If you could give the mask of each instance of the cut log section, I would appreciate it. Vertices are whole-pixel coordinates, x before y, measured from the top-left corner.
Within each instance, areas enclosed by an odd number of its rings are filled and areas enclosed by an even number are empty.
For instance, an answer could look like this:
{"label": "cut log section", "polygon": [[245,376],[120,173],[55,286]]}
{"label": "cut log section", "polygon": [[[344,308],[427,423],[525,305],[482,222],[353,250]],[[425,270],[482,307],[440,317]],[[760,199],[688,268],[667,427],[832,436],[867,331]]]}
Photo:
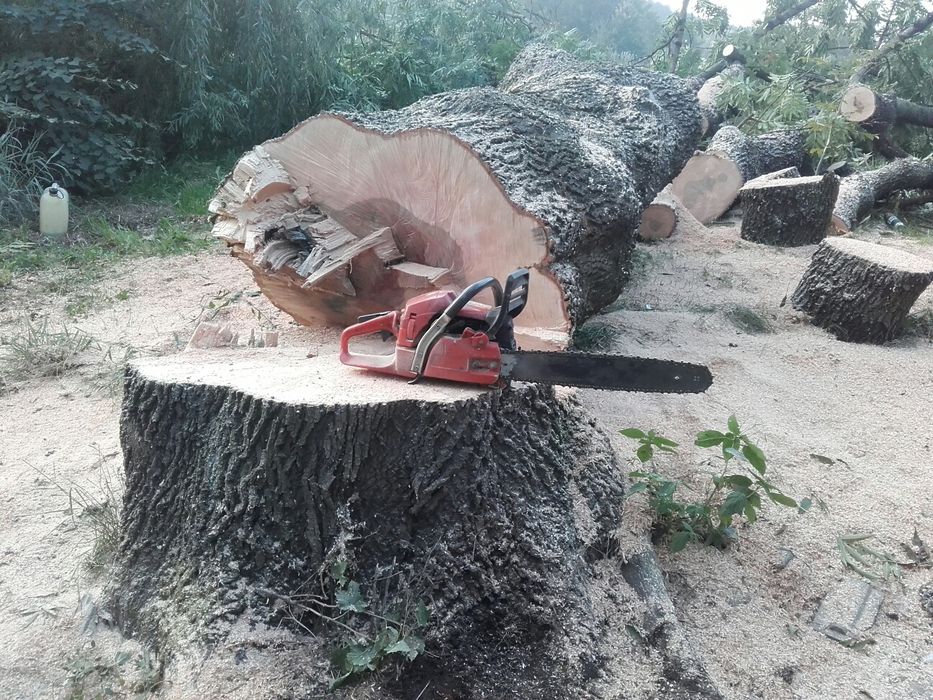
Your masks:
{"label": "cut log section", "polygon": [[645,241],[656,241],[668,238],[676,232],[691,235],[701,233],[707,230],[684,206],[671,192],[669,186],[660,192],[653,202],[644,211],[639,228],[639,237]]}
{"label": "cut log section", "polygon": [[[657,564],[644,560],[637,570],[638,589],[627,583],[616,535],[624,503],[623,473],[607,439],[571,396],[532,384],[491,391],[428,382],[417,385],[341,366],[332,355],[309,360],[293,350],[280,349],[275,356],[251,349],[136,361],[127,372],[121,430],[126,476],[122,540],[109,600],[122,631],[155,645],[198,650],[188,636],[208,638],[212,652],[233,661],[236,648],[222,642],[232,632],[255,636],[255,654],[270,627],[307,629],[329,644],[358,639],[376,631],[365,625],[366,616],[341,615],[342,626],[329,621],[341,583],[333,568],[360,585],[359,599],[376,615],[413,613],[421,600],[431,620],[421,628],[427,649],[404,673],[367,676],[367,683],[388,685],[393,697],[416,697],[429,683],[433,697],[499,697],[503,688],[516,697],[606,697],[633,674],[657,690],[691,684],[679,697],[720,697],[680,636],[678,645],[651,638],[643,643],[665,662],[660,665],[626,634],[625,624],[648,630],[677,624],[671,613],[645,627],[640,612],[670,605]],[[267,688],[264,697],[292,695],[284,689]],[[308,659],[308,676],[322,665],[320,658]],[[679,669],[680,678],[666,677],[659,667]],[[311,691],[326,692],[327,676]]]}
{"label": "cut log section", "polygon": [[846,233],[854,229],[863,218],[870,213],[876,202],[886,198],[896,191],[933,188],[933,163],[912,158],[898,159],[876,170],[858,172],[843,179],[840,184],[840,188],[832,219],[834,227],[841,233]]}
{"label": "cut log section", "polygon": [[847,120],[874,128],[902,123],[933,127],[933,107],[917,104],[893,95],[879,94],[866,85],[856,85],[849,88],[844,95],[840,107],[840,112]]}
{"label": "cut log section", "polygon": [[811,316],[814,324],[828,330],[841,340],[855,342],[883,343],[898,337],[911,307],[933,279],[933,261],[893,248],[847,238],[825,239],[815,252],[808,268],[792,297],[793,307]]}
{"label": "cut log section", "polygon": [[642,240],[651,241],[662,240],[670,237],[676,228],[678,221],[678,212],[679,204],[667,188],[661,192],[643,213],[639,227],[639,235]]}
{"label": "cut log section", "polygon": [[803,130],[789,130],[748,137],[735,127],[728,126],[720,129],[714,136],[705,152],[695,154],[672,183],[672,192],[698,220],[705,224],[722,216],[734,203],[743,185],[748,181],[763,174],[791,167],[802,167],[805,157],[805,136]]}
{"label": "cut log section", "polygon": [[[304,325],[322,321],[346,326],[362,315],[399,307],[414,294],[429,288],[457,289],[485,276],[503,278],[518,266],[531,269],[531,295],[515,332],[526,347],[566,345],[572,328],[615,299],[625,281],[638,222],[645,206],[684,164],[699,140],[699,111],[691,84],[674,76],[576,60],[564,52],[534,44],[520,53],[499,89],[475,88],[430,96],[402,110],[364,114],[323,114],[304,122],[285,135],[256,147],[239,162],[209,205],[215,217],[214,231],[253,272],[261,290],[277,305]],[[411,276],[411,264],[432,268]]]}
{"label": "cut log section", "polygon": [[741,190],[743,213],[741,237],[749,241],[780,246],[797,246],[817,243],[825,237],[830,227],[833,209],[839,189],[839,178],[828,172],[822,176],[757,178],[747,183]]}

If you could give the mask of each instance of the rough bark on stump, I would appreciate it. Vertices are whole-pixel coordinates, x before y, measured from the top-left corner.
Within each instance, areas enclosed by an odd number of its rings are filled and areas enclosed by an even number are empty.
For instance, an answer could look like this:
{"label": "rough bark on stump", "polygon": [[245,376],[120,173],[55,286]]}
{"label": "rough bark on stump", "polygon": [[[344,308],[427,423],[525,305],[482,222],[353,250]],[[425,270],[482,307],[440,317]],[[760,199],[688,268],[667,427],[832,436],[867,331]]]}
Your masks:
{"label": "rough bark on stump", "polygon": [[741,190],[743,209],[741,238],[755,242],[783,246],[796,246],[817,243],[825,237],[830,226],[833,209],[839,189],[839,178],[830,173],[820,176],[788,178],[757,179],[749,182]]}
{"label": "rough bark on stump", "polygon": [[[625,281],[641,211],[683,165],[698,143],[700,115],[690,82],[664,74],[576,60],[564,52],[534,44],[519,54],[499,89],[477,88],[434,95],[401,110],[362,114],[320,114],[246,154],[209,206],[216,217],[214,230],[253,271],[260,288],[278,306],[306,325],[318,320],[347,325],[359,315],[401,306],[405,299],[432,288],[459,288],[489,274],[502,278],[518,266],[532,269],[531,294],[516,331],[526,345],[566,344],[573,327],[615,299]],[[371,249],[347,251],[346,238],[364,239],[381,229],[388,229],[396,249],[378,257]],[[403,261],[427,266],[435,273],[401,283],[394,266]],[[256,163],[275,171],[274,185],[256,185]],[[319,257],[331,260],[326,276],[308,284],[307,274],[319,268]],[[276,243],[275,255],[262,256],[263,247]]]}
{"label": "rough bark on stump", "polygon": [[[674,686],[674,697],[719,697],[699,663],[667,629],[674,616],[657,617],[658,597],[667,598],[660,574],[647,562],[635,567],[638,579],[661,581],[644,591],[627,585],[614,535],[623,506],[624,478],[606,438],[572,398],[532,384],[495,392],[427,382],[419,385],[345,368],[330,356],[306,360],[303,353],[238,350],[138,361],[128,370],[121,425],[126,474],[122,541],[110,597],[117,622],[126,632],[169,648],[176,629],[197,629],[214,638],[213,654],[224,654],[223,629],[282,623],[281,601],[298,599],[304,593],[329,595],[318,574],[340,558],[368,597],[373,580],[388,567],[408,586],[412,599],[428,602],[427,651],[396,678],[373,678],[390,696],[411,698],[430,685],[429,697],[521,697],[621,697],[613,689],[639,668],[660,687]],[[625,623],[662,629],[657,645],[646,649],[661,662],[653,676],[645,670],[645,648],[625,632]],[[309,614],[300,621],[325,638],[336,630]],[[632,611],[649,607],[645,622]]]}
{"label": "rough bark on stump", "polygon": [[875,170],[854,173],[841,181],[832,221],[837,230],[843,233],[851,231],[871,210],[877,201],[884,199],[898,190],[922,189],[933,188],[933,163],[913,158],[907,158],[894,161]]}
{"label": "rough bark on stump", "polygon": [[763,174],[789,167],[802,167],[805,157],[805,136],[803,130],[787,130],[749,137],[732,125],[718,130],[705,152],[695,154],[672,182],[672,191],[700,222],[705,224],[717,219],[729,209],[735,201],[742,186],[748,181]]}
{"label": "rough bark on stump", "polygon": [[812,316],[813,323],[832,332],[841,341],[883,343],[898,337],[911,307],[933,278],[933,262],[897,249],[847,238],[824,239],[814,254],[809,266],[792,297],[793,307]]}

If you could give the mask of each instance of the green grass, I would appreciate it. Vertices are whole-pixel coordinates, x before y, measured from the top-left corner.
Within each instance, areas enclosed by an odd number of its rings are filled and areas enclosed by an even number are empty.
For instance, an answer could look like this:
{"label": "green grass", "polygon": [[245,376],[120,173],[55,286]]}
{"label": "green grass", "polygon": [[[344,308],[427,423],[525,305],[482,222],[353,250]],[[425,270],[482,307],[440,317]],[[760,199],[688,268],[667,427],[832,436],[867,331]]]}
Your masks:
{"label": "green grass", "polygon": [[181,158],[166,167],[155,168],[142,174],[131,183],[127,190],[128,196],[133,199],[158,202],[172,205],[179,216],[202,216],[207,214],[207,204],[222,179],[232,168],[237,158],[234,154],[228,153],[208,160],[188,158]]}
{"label": "green grass", "polygon": [[740,331],[750,334],[758,334],[769,333],[773,331],[772,324],[763,316],[757,311],[746,306],[736,305],[726,311],[726,316]]}
{"label": "green grass", "polygon": [[0,289],[11,285],[16,274],[62,268],[77,269],[90,279],[99,274],[101,265],[132,257],[163,256],[200,251],[211,246],[206,206],[215,189],[233,161],[231,156],[212,160],[181,159],[167,167],[156,168],[141,175],[118,196],[81,201],[77,196],[74,200],[71,231],[63,240],[43,240],[32,227],[0,228]]}

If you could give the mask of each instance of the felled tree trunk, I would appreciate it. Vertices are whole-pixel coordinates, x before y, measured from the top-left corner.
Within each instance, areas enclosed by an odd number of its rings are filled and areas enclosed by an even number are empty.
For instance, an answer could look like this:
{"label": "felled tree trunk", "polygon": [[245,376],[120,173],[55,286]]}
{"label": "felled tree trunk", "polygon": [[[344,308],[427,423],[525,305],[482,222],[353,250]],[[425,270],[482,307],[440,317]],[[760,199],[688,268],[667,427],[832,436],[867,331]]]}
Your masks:
{"label": "felled tree trunk", "polygon": [[808,313],[815,324],[830,331],[841,341],[883,343],[898,337],[911,307],[933,279],[933,262],[891,247],[873,244],[848,238],[825,239],[815,253],[808,268],[791,298],[794,308]]}
{"label": "felled tree trunk", "polygon": [[[667,668],[691,668],[680,679],[647,670],[643,648],[624,631],[627,620],[641,629],[641,620],[633,613],[649,598],[666,597],[663,584],[645,592],[626,585],[615,536],[623,506],[624,480],[608,441],[572,398],[532,384],[495,392],[432,383],[416,385],[343,367],[330,356],[308,360],[300,353],[241,350],[137,361],[127,373],[121,428],[126,474],[122,543],[110,597],[118,624],[126,632],[161,646],[190,631],[214,639],[214,654],[235,655],[221,642],[229,629],[254,630],[258,641],[269,627],[299,623],[335,645],[352,625],[350,640],[373,635],[382,618],[342,615],[342,626],[327,622],[341,575],[360,584],[357,606],[383,617],[424,602],[431,620],[423,629],[427,651],[395,678],[371,678],[400,697],[415,697],[429,684],[432,697],[498,697],[504,687],[517,697],[572,698],[609,695],[635,673],[650,682],[683,684],[684,697],[717,697],[703,670],[683,648],[658,648]],[[288,607],[296,600],[308,601],[304,612]],[[659,576],[650,566],[638,576]]]}
{"label": "felled tree trunk", "polygon": [[672,182],[672,191],[699,221],[705,224],[717,219],[731,207],[745,182],[766,173],[790,167],[802,167],[805,157],[805,136],[802,130],[789,130],[748,137],[735,127],[729,126],[720,129],[714,136],[705,152],[695,154]]}
{"label": "felled tree trunk", "polygon": [[657,241],[669,238],[676,232],[689,235],[701,233],[707,229],[699,222],[671,192],[670,185],[660,192],[643,213],[638,233],[640,238],[645,241]]}
{"label": "felled tree trunk", "polygon": [[430,96],[402,110],[361,114],[323,114],[256,148],[239,162],[210,205],[216,219],[214,230],[253,271],[261,290],[278,306],[306,325],[316,320],[346,325],[359,315],[397,307],[413,295],[437,288],[458,288],[487,275],[503,278],[516,267],[532,268],[531,295],[516,332],[525,345],[566,344],[573,327],[616,298],[627,276],[635,234],[642,210],[687,160],[699,140],[699,112],[691,84],[674,76],[576,60],[564,52],[534,44],[520,53],[499,89],[475,88]]}
{"label": "felled tree trunk", "polygon": [[923,189],[933,188],[933,164],[913,158],[907,158],[894,161],[876,170],[859,172],[842,179],[832,219],[833,224],[837,230],[843,233],[851,231],[871,210],[877,202],[900,190]]}
{"label": "felled tree trunk", "polygon": [[828,172],[822,176],[761,179],[750,181],[741,190],[743,212],[741,238],[755,242],[783,246],[796,246],[817,243],[825,237],[830,226],[833,209],[839,189],[839,178]]}

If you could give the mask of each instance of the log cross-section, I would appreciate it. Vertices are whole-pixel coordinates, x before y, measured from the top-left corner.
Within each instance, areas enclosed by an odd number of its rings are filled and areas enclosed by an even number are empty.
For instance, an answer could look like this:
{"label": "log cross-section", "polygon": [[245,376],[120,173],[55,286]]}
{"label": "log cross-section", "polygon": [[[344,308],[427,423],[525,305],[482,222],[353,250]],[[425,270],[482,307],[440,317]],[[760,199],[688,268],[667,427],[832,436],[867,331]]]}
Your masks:
{"label": "log cross-section", "polygon": [[[214,232],[254,271],[259,287],[275,304],[306,325],[318,320],[345,326],[364,314],[398,308],[421,287],[392,265],[409,262],[447,272],[419,277],[433,287],[458,289],[486,275],[502,279],[518,266],[531,269],[530,301],[517,322],[516,334],[525,347],[565,346],[574,327],[614,300],[627,278],[637,226],[643,209],[690,157],[699,139],[700,114],[692,84],[674,76],[578,60],[561,51],[535,43],[520,53],[498,89],[475,88],[434,95],[401,110],[361,114],[322,114],[265,143],[243,158],[210,204],[215,220]],[[355,238],[365,239],[378,229],[390,229],[401,258],[381,268],[359,261],[370,249],[341,265],[331,256],[335,268],[309,286],[299,272],[314,239],[313,225],[283,226],[281,220],[310,212],[322,214]],[[269,267],[261,248],[276,239],[292,245],[291,266]],[[275,185],[254,185],[271,179]]]}

